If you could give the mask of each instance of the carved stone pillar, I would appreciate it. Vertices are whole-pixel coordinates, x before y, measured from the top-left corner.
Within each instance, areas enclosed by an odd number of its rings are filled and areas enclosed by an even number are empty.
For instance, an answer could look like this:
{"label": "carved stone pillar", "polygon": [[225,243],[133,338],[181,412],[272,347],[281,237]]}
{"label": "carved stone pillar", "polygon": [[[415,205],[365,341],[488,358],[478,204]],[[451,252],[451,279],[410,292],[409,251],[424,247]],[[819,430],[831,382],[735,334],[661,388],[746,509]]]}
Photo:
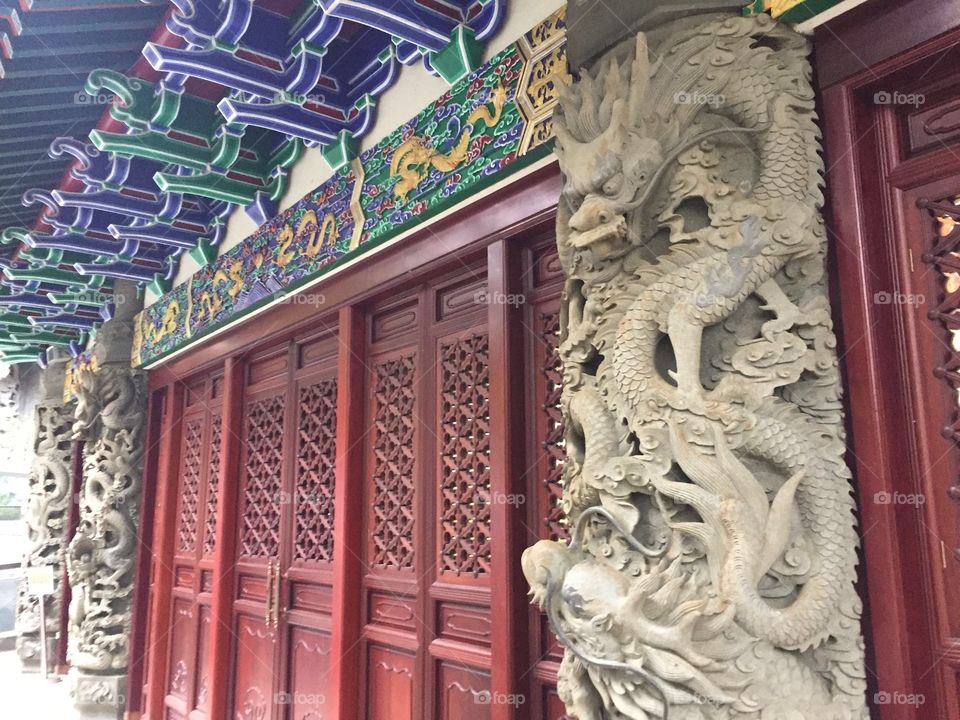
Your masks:
{"label": "carved stone pillar", "polygon": [[74,431],[85,439],[86,452],[78,529],[68,548],[67,560],[71,589],[69,656],[73,671],[73,693],[75,705],[83,718],[122,718],[125,700],[141,484],[146,408],[145,373],[131,369],[132,319],[137,309],[135,288],[119,282],[115,289],[117,304],[116,316],[100,329],[94,351],[100,368],[81,377]]}
{"label": "carved stone pillar", "polygon": [[[48,657],[51,663],[55,657],[56,636],[60,629],[60,610],[62,598],[61,577],[67,519],[70,504],[71,470],[73,443],[71,434],[72,404],[65,404],[63,396],[66,356],[54,355],[44,371],[41,380],[42,397],[35,410],[34,457],[30,471],[28,494],[24,509],[29,547],[23,559],[23,568],[49,565],[54,567],[55,593],[45,597],[45,617]],[[41,656],[39,601],[28,593],[26,583],[21,582],[18,592],[16,622],[18,655],[26,671],[39,671]]]}
{"label": "carved stone pillar", "polygon": [[560,696],[577,719],[764,720],[862,720],[867,718],[859,599],[854,590],[858,543],[844,442],[836,345],[824,283],[825,234],[820,213],[822,168],[806,39],[769,18],[713,13],[678,18],[654,8],[720,4],[638,2],[633,36],[584,68],[556,114],[557,150],[566,179],[557,225],[560,256],[567,276],[562,326],[567,461],[563,505],[575,528],[570,545],[543,541],[524,553],[524,573],[566,651],[560,674]]}

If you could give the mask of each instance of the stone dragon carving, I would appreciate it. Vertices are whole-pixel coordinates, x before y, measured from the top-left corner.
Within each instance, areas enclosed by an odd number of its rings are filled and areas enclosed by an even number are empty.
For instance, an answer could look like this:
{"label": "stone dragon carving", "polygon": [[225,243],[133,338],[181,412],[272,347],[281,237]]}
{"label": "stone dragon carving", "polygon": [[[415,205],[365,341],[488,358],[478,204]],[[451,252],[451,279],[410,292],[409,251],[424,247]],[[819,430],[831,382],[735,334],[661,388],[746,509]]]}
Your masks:
{"label": "stone dragon carving", "polygon": [[[36,407],[34,458],[29,478],[29,489],[24,511],[29,546],[23,562],[25,568],[51,564],[54,568],[55,593],[45,597],[46,625],[47,637],[52,639],[59,630],[60,608],[60,572],[70,499],[72,447],[70,432],[72,407],[63,404],[43,402]],[[38,664],[40,660],[40,618],[38,598],[28,594],[26,583],[21,583],[18,591],[16,628],[18,632],[17,649],[21,661],[26,664]]]}
{"label": "stone dragon carving", "polygon": [[570,545],[543,540],[525,553],[522,564],[535,600],[543,607],[566,650],[558,687],[569,712],[579,720],[725,720],[862,720],[867,718],[859,600],[854,590],[858,543],[845,453],[835,341],[824,286],[821,170],[806,40],[768,18],[711,15],[672,22],[611,51],[567,91],[555,118],[557,150],[566,179],[557,225],[560,256],[566,275],[560,352],[564,365],[567,463],[564,470],[564,508],[574,527]]}
{"label": "stone dragon carving", "polygon": [[84,671],[122,670],[127,667],[142,466],[145,443],[145,374],[125,367],[107,365],[94,372],[81,372],[77,391],[78,399],[74,433],[86,440],[83,489],[81,494],[79,525],[67,551],[67,568],[73,594],[70,610],[70,659],[73,666]]}

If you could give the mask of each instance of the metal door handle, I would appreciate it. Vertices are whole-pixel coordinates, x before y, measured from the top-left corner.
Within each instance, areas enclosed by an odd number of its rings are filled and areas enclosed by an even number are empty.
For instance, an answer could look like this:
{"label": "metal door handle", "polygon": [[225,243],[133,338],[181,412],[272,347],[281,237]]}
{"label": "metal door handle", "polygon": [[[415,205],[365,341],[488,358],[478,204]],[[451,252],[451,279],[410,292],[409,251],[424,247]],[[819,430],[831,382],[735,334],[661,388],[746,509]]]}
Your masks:
{"label": "metal door handle", "polygon": [[280,605],[280,601],[282,586],[282,579],[279,566],[279,559],[275,565],[274,582],[275,586],[274,591],[273,620],[273,625],[275,629],[279,626]]}
{"label": "metal door handle", "polygon": [[273,598],[273,590],[274,586],[272,578],[273,576],[273,560],[269,558],[267,568],[266,583],[267,587],[266,606],[264,620],[265,624],[269,626],[272,619],[274,599]]}

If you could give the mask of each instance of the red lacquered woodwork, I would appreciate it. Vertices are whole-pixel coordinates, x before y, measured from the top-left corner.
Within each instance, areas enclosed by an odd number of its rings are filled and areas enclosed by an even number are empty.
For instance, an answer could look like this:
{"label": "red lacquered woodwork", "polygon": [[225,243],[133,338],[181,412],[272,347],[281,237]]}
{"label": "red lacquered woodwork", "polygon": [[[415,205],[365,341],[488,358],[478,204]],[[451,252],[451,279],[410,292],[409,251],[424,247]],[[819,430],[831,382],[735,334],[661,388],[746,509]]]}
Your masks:
{"label": "red lacquered woodwork", "polygon": [[[555,695],[556,656],[538,660],[547,644],[540,614],[528,608],[519,555],[537,537],[563,535],[557,504],[562,453],[556,349],[562,281],[551,231],[559,176],[552,166],[529,175],[522,192],[498,193],[406,240],[404,252],[388,249],[325,283],[323,312],[307,315],[301,302],[282,305],[152,372],[153,387],[176,389],[185,400],[161,466],[159,495],[168,494],[167,529],[159,540],[175,566],[167,576],[159,572],[155,603],[170,621],[155,620],[150,632],[169,631],[162,678],[151,672],[146,697],[159,685],[167,716],[228,720],[560,720],[565,717]],[[220,395],[195,405],[193,384],[220,377]],[[540,511],[552,514],[548,524],[530,517]]]}
{"label": "red lacquered woodwork", "polygon": [[899,3],[868,3],[817,32],[818,76],[830,83],[822,92],[826,150],[832,270],[836,314],[840,322],[841,360],[848,392],[848,420],[864,547],[860,578],[867,607],[864,626],[868,644],[870,693],[876,717],[886,720],[959,719],[960,609],[952,599],[960,582],[960,568],[954,549],[960,544],[956,508],[948,493],[957,484],[960,458],[955,443],[940,433],[955,417],[958,397],[948,382],[935,376],[936,369],[955,361],[956,353],[936,314],[945,279],[923,256],[932,250],[936,227],[932,214],[916,204],[923,198],[942,200],[960,195],[960,146],[950,120],[960,96],[960,80],[956,4],[937,0],[911,0]]}

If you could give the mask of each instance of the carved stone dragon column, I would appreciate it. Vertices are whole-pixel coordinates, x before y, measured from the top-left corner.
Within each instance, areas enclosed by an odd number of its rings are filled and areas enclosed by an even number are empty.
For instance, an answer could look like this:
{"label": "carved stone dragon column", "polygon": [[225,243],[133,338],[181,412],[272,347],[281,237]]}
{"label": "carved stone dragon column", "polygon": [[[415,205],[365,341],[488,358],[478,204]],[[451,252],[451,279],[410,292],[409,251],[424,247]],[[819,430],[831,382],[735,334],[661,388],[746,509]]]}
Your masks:
{"label": "carved stone dragon column", "polygon": [[135,287],[119,282],[115,288],[116,313],[100,330],[94,348],[98,369],[81,376],[74,430],[87,441],[78,530],[68,546],[67,561],[71,589],[69,658],[74,672],[72,691],[76,708],[83,718],[122,718],[125,702],[141,486],[142,465],[145,448],[146,374],[130,367],[134,316],[139,308]]}
{"label": "carved stone dragon column", "polygon": [[[24,569],[48,564],[54,568],[55,593],[45,597],[45,617],[49,663],[55,659],[56,636],[60,629],[60,610],[62,599],[61,577],[67,519],[70,504],[71,466],[73,447],[71,432],[73,405],[64,403],[64,383],[67,358],[64,353],[52,356],[41,378],[42,397],[35,410],[34,458],[30,472],[28,493],[24,511],[27,525],[28,549],[23,560]],[[39,672],[41,655],[39,599],[28,594],[26,583],[21,582],[18,592],[16,622],[18,655],[25,670]]]}
{"label": "carved stone dragon column", "polygon": [[[825,232],[820,214],[822,171],[806,38],[766,16],[742,17],[729,12],[686,15],[695,5],[714,9],[730,2],[609,2],[632,16],[619,18],[634,34],[581,70],[556,115],[557,150],[566,179],[557,225],[560,256],[567,276],[560,348],[565,374],[566,465],[563,504],[574,529],[570,545],[543,540],[524,554],[524,573],[566,651],[560,674],[560,695],[577,720],[863,720],[867,718],[859,599],[854,590],[858,543],[844,442],[836,345],[824,283]],[[579,26],[570,18],[571,44]]]}

